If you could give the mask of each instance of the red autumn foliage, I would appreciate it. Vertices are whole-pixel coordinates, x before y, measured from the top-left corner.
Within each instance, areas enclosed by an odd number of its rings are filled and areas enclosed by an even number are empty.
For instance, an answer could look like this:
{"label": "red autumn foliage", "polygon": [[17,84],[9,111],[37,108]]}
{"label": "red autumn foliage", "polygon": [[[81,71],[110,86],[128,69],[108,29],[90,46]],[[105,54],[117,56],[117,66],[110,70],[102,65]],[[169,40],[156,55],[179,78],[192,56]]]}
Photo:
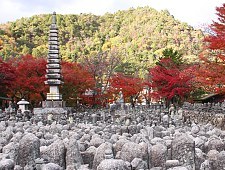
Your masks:
{"label": "red autumn foliage", "polygon": [[192,81],[191,68],[189,67],[181,69],[175,64],[171,58],[164,58],[160,60],[159,64],[154,67],[150,69],[149,75],[151,78],[150,87],[154,89],[154,91],[152,94],[153,98],[157,99],[164,98],[168,101],[174,98],[184,99],[191,91],[192,89]]}
{"label": "red autumn foliage", "polygon": [[84,101],[82,102],[85,102],[86,97],[84,96],[84,92],[88,89],[93,89],[93,88],[95,84],[91,74],[87,71],[85,70],[87,70],[77,63],[62,62],[62,69],[63,79],[64,83],[62,87],[62,92],[64,100],[66,100],[68,105],[76,105],[78,98],[82,98]]}
{"label": "red autumn foliage", "polygon": [[30,101],[40,101],[45,99],[45,95],[43,94],[47,93],[47,89],[44,83],[45,79],[46,69],[46,60],[42,58],[35,58],[29,54],[18,59],[10,60],[13,64],[15,68],[15,72],[16,76],[12,84],[12,89],[11,87],[10,92],[11,96],[18,98],[18,99],[25,98]]}
{"label": "red autumn foliage", "polygon": [[217,7],[216,9],[218,18],[218,22],[213,22],[210,26],[211,31],[212,29],[212,34],[210,34],[203,40],[206,42],[205,47],[205,51],[200,56],[201,64],[200,62],[199,68],[196,72],[196,78],[199,83],[199,87],[200,86],[206,90],[204,91],[213,92],[220,92],[225,93],[225,86],[224,88],[225,80],[225,28],[225,4],[223,4],[222,7]]}
{"label": "red autumn foliage", "polygon": [[0,92],[2,95],[6,95],[6,92],[10,89],[12,88],[12,84],[16,76],[15,73],[15,68],[10,64],[12,63],[8,63],[4,61],[0,58],[0,69],[1,67],[0,72]]}
{"label": "red autumn foliage", "polygon": [[214,33],[210,35],[205,38],[205,41],[208,42],[206,46],[208,49],[215,50],[220,50],[224,51],[225,45],[225,3],[221,6],[223,7],[218,7],[216,8],[218,19],[219,22],[215,22],[214,20],[213,24],[210,25],[210,28],[213,32]]}
{"label": "red autumn foliage", "polygon": [[130,101],[130,98],[136,98],[140,93],[143,90],[144,84],[142,80],[142,79],[129,76],[127,76],[121,73],[116,73],[118,74],[114,75],[110,81],[111,89],[110,88],[111,93],[117,94],[121,91],[122,91],[125,101]]}
{"label": "red autumn foliage", "polygon": [[195,72],[196,82],[198,82],[197,87],[201,87],[203,89],[207,92],[221,93],[225,92],[225,87],[222,85],[225,84],[225,70],[224,61],[220,60],[220,62],[218,61],[213,61],[207,58],[200,55],[200,58],[202,62],[199,66],[199,67]]}
{"label": "red autumn foliage", "polygon": [[[6,62],[0,60],[1,71],[0,72],[0,80],[1,93],[7,94],[8,96],[13,98],[18,101],[22,98],[24,98],[29,101],[33,104],[37,104],[41,101],[45,100],[46,95],[49,91],[49,86],[44,84],[46,72],[46,60],[42,58],[35,58],[30,55],[26,55],[19,58],[14,58]],[[76,104],[78,99],[85,103],[93,104],[93,96],[84,95],[85,91],[95,89],[95,82],[92,74],[87,69],[76,63],[62,62],[62,72],[64,84],[61,87],[60,93],[62,93],[64,98],[68,103],[68,105],[72,105]]]}
{"label": "red autumn foliage", "polygon": [[93,90],[93,94],[92,97],[88,96],[89,97],[86,96],[87,99],[92,106],[103,106],[106,104],[107,100],[113,94],[108,93],[109,80],[110,80],[113,74],[115,68],[118,64],[119,62],[119,58],[115,49],[110,50],[112,51],[106,51],[97,53],[90,56],[84,56],[83,59],[84,60],[82,64],[86,67],[88,71],[92,76],[95,82],[95,87],[91,90]]}
{"label": "red autumn foliage", "polygon": [[[35,58],[31,55],[27,55],[19,58],[14,58],[6,62],[0,61],[1,68],[0,77],[1,83],[0,81],[1,93],[7,94],[11,97],[17,100],[24,98],[29,101],[33,104],[37,104],[41,101],[46,100],[46,95],[49,91],[49,86],[44,84],[46,72],[46,60],[42,58]],[[80,65],[76,63],[62,62],[62,72],[64,84],[59,92],[63,94],[63,98],[67,100],[69,105],[73,102],[74,103],[79,98],[87,98],[83,95],[86,89],[93,89],[95,84],[93,79],[90,73],[84,68]]]}

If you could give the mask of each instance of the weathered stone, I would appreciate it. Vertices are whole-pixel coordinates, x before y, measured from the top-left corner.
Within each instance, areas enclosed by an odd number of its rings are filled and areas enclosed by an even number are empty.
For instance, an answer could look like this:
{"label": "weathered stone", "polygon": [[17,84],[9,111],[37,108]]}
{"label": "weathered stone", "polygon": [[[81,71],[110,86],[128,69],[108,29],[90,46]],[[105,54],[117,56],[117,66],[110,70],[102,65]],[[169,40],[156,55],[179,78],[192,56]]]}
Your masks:
{"label": "weathered stone", "polygon": [[125,162],[125,161],[118,159],[106,159],[102,161],[101,162],[97,168],[97,170],[111,170],[115,169],[116,170],[130,170],[130,169]]}
{"label": "weathered stone", "polygon": [[20,165],[15,165],[14,170],[23,170],[23,167],[19,166]]}
{"label": "weathered stone", "polygon": [[162,138],[156,137],[154,138],[149,142],[153,145],[160,144],[166,145],[166,143]]}
{"label": "weathered stone", "polygon": [[209,160],[205,160],[201,165],[199,170],[214,170]]}
{"label": "weathered stone", "polygon": [[68,146],[66,148],[66,165],[74,165],[78,168],[80,167],[83,162],[82,159],[78,146],[77,140],[75,138],[71,137],[69,140]]}
{"label": "weathered stone", "polygon": [[0,132],[2,132],[6,130],[6,122],[4,121],[0,121]]}
{"label": "weathered stone", "polygon": [[36,170],[42,170],[42,166],[47,163],[49,162],[42,158],[37,158],[35,161],[36,165],[36,167],[35,165]]}
{"label": "weathered stone", "polygon": [[135,134],[131,136],[130,141],[135,143],[139,143],[135,141],[139,141],[141,139],[140,135],[145,136],[143,135],[145,134],[141,134],[139,135]]}
{"label": "weathered stone", "polygon": [[79,142],[78,140],[78,147],[80,151],[81,152],[85,151],[88,147],[90,144],[90,143],[86,141],[87,142]]}
{"label": "weathered stone", "polygon": [[207,154],[207,159],[212,162],[216,162],[217,160],[217,159],[219,152],[216,150],[210,150]]}
{"label": "weathered stone", "polygon": [[19,132],[24,133],[24,131],[23,127],[16,127],[15,129],[15,133]]}
{"label": "weathered stone", "polygon": [[118,151],[121,151],[124,144],[128,142],[130,142],[125,138],[120,138],[113,146],[116,154]]}
{"label": "weathered stone", "polygon": [[195,147],[200,149],[204,151],[205,149],[205,142],[202,138],[198,137],[197,137],[194,139],[195,143]]}
{"label": "weathered stone", "polygon": [[7,127],[5,131],[1,133],[1,136],[7,140],[7,141],[11,141],[9,140],[13,137],[14,131],[13,133],[13,128],[11,127]]}
{"label": "weathered stone", "polygon": [[69,138],[69,131],[68,130],[64,130],[62,131],[61,132],[61,137],[62,139]]}
{"label": "weathered stone", "polygon": [[49,145],[47,141],[45,139],[41,138],[40,141],[40,146],[48,146]]}
{"label": "weathered stone", "polygon": [[[190,115],[190,121],[184,126],[181,125],[177,126],[161,127],[157,111],[153,110],[140,112],[135,109],[130,111],[135,112],[135,117],[131,116],[131,125],[123,126],[126,118],[121,122],[123,125],[116,125],[97,122],[97,126],[87,123],[88,124],[83,123],[64,125],[64,126],[54,123],[51,125],[45,125],[45,123],[32,124],[29,122],[20,122],[16,123],[6,121],[2,126],[0,121],[0,153],[0,160],[3,159],[9,158],[17,160],[19,150],[17,144],[27,132],[33,133],[40,139],[42,152],[47,148],[48,152],[52,152],[51,157],[57,157],[61,151],[59,146],[52,150],[48,148],[59,139],[63,140],[65,152],[63,159],[67,166],[61,168],[69,170],[74,170],[83,168],[86,169],[88,167],[80,166],[73,162],[72,157],[76,154],[77,146],[75,150],[71,150],[71,156],[65,156],[70,152],[68,148],[74,148],[74,146],[69,144],[71,136],[74,136],[75,142],[77,139],[78,149],[85,165],[89,165],[89,169],[92,169],[92,165],[97,154],[97,147],[103,143],[106,142],[113,144],[113,150],[111,147],[110,154],[106,155],[107,149],[102,149],[102,159],[110,159],[114,158],[122,160],[123,156],[127,161],[123,160],[126,164],[129,161],[133,169],[137,169],[139,161],[143,163],[147,162],[149,168],[155,169],[172,168],[174,169],[179,167],[170,159],[175,159],[175,157],[182,157],[183,161],[179,168],[193,169],[192,159],[195,158],[195,170],[204,168],[204,170],[208,168],[206,164],[210,164],[210,170],[215,170],[222,169],[224,154],[225,132],[209,124],[207,125],[202,125],[199,118],[206,117],[208,122],[214,119],[217,113],[213,114],[205,112],[196,112],[196,110],[190,110],[182,116]],[[155,155],[166,156],[164,163],[167,166],[161,165],[152,165],[152,158],[157,159],[152,152],[157,145],[162,145],[166,147],[165,154],[160,154],[159,150]],[[24,169],[32,169],[33,165],[28,164],[20,167]],[[130,142],[136,145],[130,145],[130,147],[124,148]],[[39,157],[49,159],[49,156],[45,155]],[[133,125],[137,122],[136,118],[140,119],[137,125]],[[188,140],[183,140],[183,136],[187,136]],[[121,127],[126,129],[121,133]],[[71,159],[71,163],[66,159],[67,158]],[[186,141],[191,141],[188,145]],[[59,164],[59,161],[53,163]],[[96,111],[92,113],[98,114]],[[191,147],[196,151],[192,151]],[[197,125],[192,122],[197,122]],[[140,156],[136,157],[139,153]],[[128,128],[128,134],[126,131]]]}
{"label": "weathered stone", "polygon": [[65,124],[67,125],[63,125],[62,129],[63,127],[63,130],[68,130],[69,131],[71,129],[70,124]]}
{"label": "weathered stone", "polygon": [[148,126],[146,127],[145,128],[140,130],[140,133],[144,135],[146,138],[146,139],[150,140],[154,138],[154,129],[151,127]]}
{"label": "weathered stone", "polygon": [[61,140],[56,140],[55,142],[48,146],[44,146],[40,147],[40,151],[41,155],[42,158],[46,158],[49,162],[55,163],[64,168],[65,168],[65,158],[66,150],[64,144],[65,143]]}
{"label": "weathered stone", "polygon": [[180,165],[180,162],[177,160],[167,160],[165,166],[166,164],[166,169],[173,168],[171,167],[176,167]]}
{"label": "weathered stone", "polygon": [[171,148],[172,140],[168,139],[167,139],[165,140],[164,140],[166,145],[168,149]]}
{"label": "weathered stone", "polygon": [[152,146],[151,150],[150,154],[151,152],[151,166],[154,167],[161,167],[165,168],[166,158],[167,154],[167,150],[166,146],[158,143],[158,144]]}
{"label": "weathered stone", "polygon": [[22,169],[25,170],[31,170],[35,169],[35,165],[27,165]]}
{"label": "weathered stone", "polygon": [[194,135],[198,134],[199,130],[200,132],[200,127],[198,125],[194,125],[191,130],[192,135]]}
{"label": "weathered stone", "polygon": [[0,137],[0,146],[2,147],[6,145],[7,145],[8,142],[6,138],[2,137]]}
{"label": "weathered stone", "polygon": [[19,142],[22,138],[23,137],[23,133],[22,132],[18,132],[14,134],[10,141],[10,142],[19,143]]}
{"label": "weathered stone", "polygon": [[42,170],[63,170],[63,168],[58,165],[54,163],[50,163],[46,164],[42,166]]}
{"label": "weathered stone", "polygon": [[205,158],[204,154],[201,149],[197,148],[195,148],[195,167],[196,169],[200,169],[202,163],[203,163],[205,159],[204,156]]}
{"label": "weathered stone", "polygon": [[87,148],[87,150],[83,152],[81,152],[82,159],[84,164],[88,164],[90,169],[92,169],[94,157],[96,152],[97,148],[93,147],[95,146],[89,146],[91,147]]}
{"label": "weathered stone", "polygon": [[190,170],[188,168],[181,166],[177,167],[170,168],[167,170]]}
{"label": "weathered stone", "polygon": [[2,152],[2,153],[7,154],[8,154],[11,159],[14,160],[17,158],[18,151],[19,147],[19,143],[10,142],[10,143],[3,147]]}
{"label": "weathered stone", "polygon": [[190,165],[193,169],[195,164],[194,160],[195,154],[194,156],[195,151],[195,147],[194,142],[187,134],[184,134],[176,138],[172,141],[172,159],[175,159],[180,161],[181,165],[188,166]]}
{"label": "weathered stone", "polygon": [[164,132],[163,130],[161,135],[162,139],[163,137],[171,135],[170,134],[170,132],[166,130]]}
{"label": "weathered stone", "polygon": [[112,144],[107,142],[102,144],[97,148],[94,158],[93,163],[93,170],[96,170],[101,161],[105,159],[105,150],[112,150]]}
{"label": "weathered stone", "polygon": [[78,169],[81,170],[90,170],[88,167],[88,165],[80,165],[82,166]]}
{"label": "weathered stone", "polygon": [[134,125],[130,125],[129,127],[128,125],[128,130],[129,134],[133,135],[137,133],[138,133],[137,128],[138,127]]}
{"label": "weathered stone", "polygon": [[96,148],[100,146],[101,144],[105,142],[105,140],[99,137],[95,137],[91,139],[90,142],[90,146],[95,146]]}
{"label": "weathered stone", "polygon": [[126,133],[128,133],[128,127],[126,126],[121,126],[121,134]]}
{"label": "weathered stone", "polygon": [[128,142],[123,145],[120,155],[120,158],[124,160],[125,161],[131,162],[134,158],[139,158],[144,159],[148,153],[147,148],[147,144],[146,146],[140,145],[132,142]]}
{"label": "weathered stone", "polygon": [[225,151],[221,151],[218,155],[217,157],[217,161],[215,163],[214,169],[217,170],[223,170],[225,167],[225,158],[224,160],[225,156]]}
{"label": "weathered stone", "polygon": [[66,170],[77,170],[77,168],[75,164],[71,164],[73,165],[68,165],[66,166]]}
{"label": "weathered stone", "polygon": [[53,134],[47,133],[44,135],[44,139],[49,140],[54,138]]}
{"label": "weathered stone", "polygon": [[208,142],[208,146],[207,144],[208,148],[207,146],[209,152],[209,150],[214,150],[214,149],[220,152],[220,151],[224,150],[224,145],[223,141],[219,140],[221,139],[214,138],[210,138]]}
{"label": "weathered stone", "polygon": [[84,134],[80,139],[79,141],[81,142],[90,141],[91,137],[90,134]]}
{"label": "weathered stone", "polygon": [[132,169],[133,170],[148,169],[147,162],[142,160],[143,159],[138,158],[134,158],[131,163]]}
{"label": "weathered stone", "polygon": [[35,159],[39,157],[40,157],[40,141],[34,134],[28,133],[20,140],[19,145],[18,152],[16,160],[16,164],[21,166],[24,167],[27,165],[35,165]]}
{"label": "weathered stone", "polygon": [[42,132],[38,132],[35,134],[39,139],[43,138],[43,133]]}
{"label": "weathered stone", "polygon": [[151,145],[149,143],[142,142],[138,143],[139,147],[139,149],[140,149],[142,153],[142,157],[141,158],[146,161],[147,161],[148,157],[149,159],[150,147]]}
{"label": "weathered stone", "polygon": [[11,159],[2,159],[0,162],[0,170],[13,170],[14,168],[14,161]]}
{"label": "weathered stone", "polygon": [[161,167],[154,167],[149,170],[163,170],[163,168]]}
{"label": "weathered stone", "polygon": [[59,130],[57,125],[59,125],[55,123],[57,122],[54,122],[50,125],[49,132],[52,134],[60,133],[60,130]]}
{"label": "weathered stone", "polygon": [[119,135],[117,134],[112,134],[111,139],[110,137],[110,141],[113,145],[114,144],[118,141],[119,137]]}

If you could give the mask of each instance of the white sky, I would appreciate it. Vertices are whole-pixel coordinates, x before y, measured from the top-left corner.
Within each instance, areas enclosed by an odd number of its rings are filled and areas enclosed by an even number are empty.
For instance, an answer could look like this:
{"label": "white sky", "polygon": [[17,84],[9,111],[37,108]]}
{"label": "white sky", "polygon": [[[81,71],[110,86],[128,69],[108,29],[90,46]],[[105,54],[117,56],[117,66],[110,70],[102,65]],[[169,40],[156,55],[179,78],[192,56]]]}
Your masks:
{"label": "white sky", "polygon": [[40,14],[52,13],[54,11],[61,14],[68,14],[91,13],[101,15],[107,12],[113,13],[119,10],[123,10],[128,9],[131,7],[135,8],[139,6],[149,6],[154,8],[157,10],[167,9],[174,17],[182,22],[186,22],[190,25],[197,27],[203,24],[210,24],[212,21],[217,19],[215,7],[221,7],[225,0],[0,0],[0,23],[4,23],[8,21],[13,21],[22,17],[29,17],[33,15]]}

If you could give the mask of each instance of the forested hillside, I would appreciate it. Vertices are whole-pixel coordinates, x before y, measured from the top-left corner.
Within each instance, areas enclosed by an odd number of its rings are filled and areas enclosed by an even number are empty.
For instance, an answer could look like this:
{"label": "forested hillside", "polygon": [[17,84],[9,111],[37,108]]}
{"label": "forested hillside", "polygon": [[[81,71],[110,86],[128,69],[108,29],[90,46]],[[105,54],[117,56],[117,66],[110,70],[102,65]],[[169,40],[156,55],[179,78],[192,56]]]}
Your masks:
{"label": "forested hillside", "polygon": [[[118,70],[126,68],[133,73],[138,73],[141,77],[145,74],[147,68],[149,68],[160,55],[165,48],[172,48],[182,53],[184,57],[195,60],[195,58],[201,50],[203,35],[200,30],[196,30],[190,26],[177,20],[165,10],[160,12],[150,7],[142,7],[135,9],[131,9],[124,11],[119,11],[113,14],[107,13],[102,16],[98,16],[91,14],[69,15],[57,15],[57,22],[59,29],[60,50],[63,60],[72,61],[81,61],[84,56],[91,56],[95,55],[101,51],[106,51],[110,49],[113,49],[117,51],[117,57],[121,59],[121,65],[117,68]],[[27,54],[31,54],[37,57],[46,57],[48,50],[48,36],[49,26],[51,22],[51,14],[47,14],[43,15],[39,15],[28,18],[22,18],[13,22],[0,25],[0,54],[5,60],[11,56],[16,57]]]}

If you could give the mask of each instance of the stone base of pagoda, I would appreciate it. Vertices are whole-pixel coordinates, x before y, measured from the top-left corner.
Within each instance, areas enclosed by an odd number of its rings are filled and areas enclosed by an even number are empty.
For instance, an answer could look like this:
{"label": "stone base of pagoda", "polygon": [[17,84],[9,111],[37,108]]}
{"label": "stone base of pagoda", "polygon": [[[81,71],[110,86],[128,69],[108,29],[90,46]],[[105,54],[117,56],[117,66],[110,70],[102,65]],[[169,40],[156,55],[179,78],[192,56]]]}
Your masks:
{"label": "stone base of pagoda", "polygon": [[44,124],[48,123],[50,124],[54,122],[58,123],[62,123],[62,121],[64,126],[67,122],[67,119],[65,118],[67,114],[68,110],[67,108],[63,108],[59,107],[53,108],[52,107],[48,108],[47,107],[45,108],[34,108],[33,112],[34,114],[34,121],[35,123],[42,122]]}
{"label": "stone base of pagoda", "polygon": [[50,101],[46,100],[47,101],[42,101],[42,108],[62,108],[66,107],[66,102],[64,101],[52,101],[54,100]]}

